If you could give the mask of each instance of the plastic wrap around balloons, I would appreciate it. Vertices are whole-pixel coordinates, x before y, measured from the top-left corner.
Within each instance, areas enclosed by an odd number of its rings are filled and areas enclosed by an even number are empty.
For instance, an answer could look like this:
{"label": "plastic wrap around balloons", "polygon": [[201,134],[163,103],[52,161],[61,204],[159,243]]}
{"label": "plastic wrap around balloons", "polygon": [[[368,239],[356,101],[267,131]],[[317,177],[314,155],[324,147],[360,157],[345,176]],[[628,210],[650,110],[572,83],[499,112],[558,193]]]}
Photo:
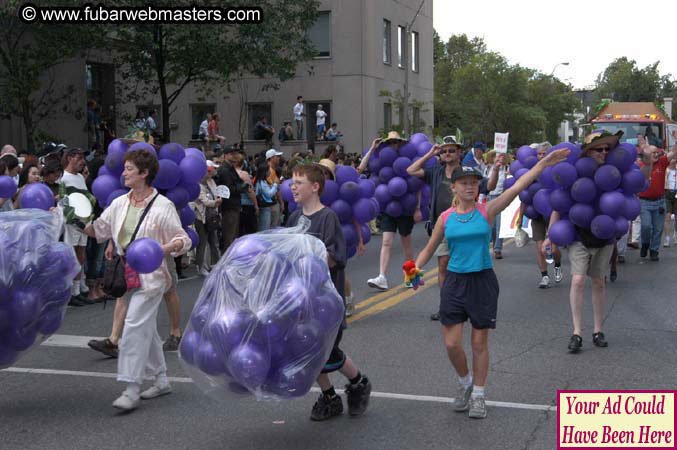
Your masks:
{"label": "plastic wrap around balloons", "polygon": [[62,225],[61,219],[50,213],[34,209],[22,209],[2,213],[0,224],[0,294],[0,369],[11,366],[28,350],[41,342],[59,329],[71,296],[72,279],[81,271],[72,247],[57,241]]}
{"label": "plastic wrap around balloons", "polygon": [[260,400],[281,400],[304,396],[308,392],[327,361],[344,316],[343,301],[331,282],[324,244],[315,237],[303,233],[310,223],[302,220],[296,228],[272,230],[242,237],[235,241],[207,278],[199,295],[179,348],[179,354],[182,364],[195,383],[210,397],[227,401],[251,394]]}

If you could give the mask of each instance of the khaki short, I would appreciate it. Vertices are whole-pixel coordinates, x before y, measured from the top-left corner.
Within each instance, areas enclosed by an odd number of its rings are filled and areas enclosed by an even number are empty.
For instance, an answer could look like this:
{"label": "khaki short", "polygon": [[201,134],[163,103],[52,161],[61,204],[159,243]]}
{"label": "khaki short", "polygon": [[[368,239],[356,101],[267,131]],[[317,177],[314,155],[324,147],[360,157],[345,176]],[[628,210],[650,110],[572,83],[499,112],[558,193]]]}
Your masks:
{"label": "khaki short", "polygon": [[539,218],[531,220],[531,225],[532,231],[533,241],[537,242],[544,241],[546,236],[547,224],[546,220],[542,217],[540,215]]}
{"label": "khaki short", "polygon": [[438,246],[434,254],[434,256],[440,257],[449,256],[449,252],[448,243],[446,239],[446,238],[442,240],[442,241]]}
{"label": "khaki short", "polygon": [[87,245],[87,235],[81,232],[80,229],[73,225],[67,224],[66,223],[64,231],[64,236],[63,240],[65,244],[73,246],[86,247]]}
{"label": "khaki short", "polygon": [[609,269],[610,259],[613,252],[614,245],[610,244],[600,248],[587,248],[581,242],[577,241],[568,246],[568,251],[572,275],[586,275],[592,278],[603,279]]}

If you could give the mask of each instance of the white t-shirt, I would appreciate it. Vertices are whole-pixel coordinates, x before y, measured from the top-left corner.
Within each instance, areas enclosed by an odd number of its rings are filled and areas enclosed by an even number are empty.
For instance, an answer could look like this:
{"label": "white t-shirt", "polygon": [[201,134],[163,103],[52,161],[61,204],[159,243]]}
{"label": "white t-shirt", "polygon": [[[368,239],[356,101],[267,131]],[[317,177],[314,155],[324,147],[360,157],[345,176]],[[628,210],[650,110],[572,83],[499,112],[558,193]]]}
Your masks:
{"label": "white t-shirt", "polygon": [[323,111],[325,110],[317,110],[316,113],[317,120],[316,125],[324,125],[325,123],[326,112]]}
{"label": "white t-shirt", "polygon": [[295,120],[303,120],[304,105],[302,103],[298,103],[294,105],[293,110]]}
{"label": "white t-shirt", "polygon": [[199,128],[199,135],[206,137],[208,134],[208,120],[205,119],[200,125]]}
{"label": "white t-shirt", "polygon": [[665,188],[669,190],[677,190],[677,169],[668,169],[666,175],[666,183]]}
{"label": "white t-shirt", "polygon": [[148,129],[151,130],[155,130],[157,126],[153,118],[149,116],[146,120]]}
{"label": "white t-shirt", "polygon": [[67,187],[74,187],[80,190],[86,191],[88,190],[86,184],[84,176],[80,173],[74,174],[69,173],[65,169],[59,183]]}

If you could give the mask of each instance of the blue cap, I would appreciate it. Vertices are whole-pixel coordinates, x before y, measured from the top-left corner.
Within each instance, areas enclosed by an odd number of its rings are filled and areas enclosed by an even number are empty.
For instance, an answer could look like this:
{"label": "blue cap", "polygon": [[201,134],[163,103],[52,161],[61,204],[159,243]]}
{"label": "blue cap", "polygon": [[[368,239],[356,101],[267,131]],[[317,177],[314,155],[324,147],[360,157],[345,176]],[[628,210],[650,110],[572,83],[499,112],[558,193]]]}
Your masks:
{"label": "blue cap", "polygon": [[480,149],[484,151],[488,150],[487,149],[487,145],[482,141],[476,141],[473,145],[473,149]]}

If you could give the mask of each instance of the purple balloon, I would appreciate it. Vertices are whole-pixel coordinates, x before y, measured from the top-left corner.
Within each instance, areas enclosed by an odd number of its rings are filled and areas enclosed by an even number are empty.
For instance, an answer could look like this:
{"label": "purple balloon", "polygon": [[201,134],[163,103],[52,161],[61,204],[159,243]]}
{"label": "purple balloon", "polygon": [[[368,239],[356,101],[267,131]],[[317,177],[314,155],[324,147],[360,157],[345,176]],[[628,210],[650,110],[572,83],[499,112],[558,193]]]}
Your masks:
{"label": "purple balloon", "polygon": [[374,204],[374,209],[375,209],[377,216],[381,211],[381,205],[379,201],[374,197],[373,197],[369,200]]}
{"label": "purple balloon", "polygon": [[[289,202],[294,202],[292,190],[291,192],[291,179],[288,179],[283,181],[280,185],[280,189],[281,195],[284,201]],[[325,181],[325,186],[323,191],[323,195],[326,189],[327,181]]]}
{"label": "purple balloon", "polygon": [[371,231],[369,227],[369,226],[364,223],[360,223],[360,229],[362,234],[363,244],[365,245],[370,241],[371,237]]}
{"label": "purple balloon", "polygon": [[23,328],[37,319],[40,311],[41,297],[39,289],[35,287],[23,287],[15,289],[12,300],[7,304],[7,311],[11,324],[17,328]]}
{"label": "purple balloon", "polygon": [[191,365],[196,365],[196,358],[200,344],[200,334],[194,330],[190,330],[185,333],[181,339],[179,349],[179,355],[182,360]]}
{"label": "purple balloon", "polygon": [[600,188],[605,191],[610,191],[614,190],[620,186],[622,180],[622,176],[619,170],[614,166],[609,164],[605,164],[598,168],[594,176],[594,180],[596,185]]}
{"label": "purple balloon", "polygon": [[182,227],[186,227],[193,224],[195,222],[196,218],[195,212],[193,210],[190,206],[186,206],[179,211],[179,216],[181,223]]}
{"label": "purple balloon", "polygon": [[37,336],[37,330],[35,326],[31,325],[32,326],[20,327],[11,327],[5,330],[5,331],[0,337],[0,342],[6,343],[11,350],[18,351],[24,351],[31,347],[35,341]]}
{"label": "purple balloon", "polygon": [[359,180],[358,184],[360,188],[360,197],[367,199],[373,197],[375,192],[376,184],[372,180],[363,178]]}
{"label": "purple balloon", "polygon": [[427,142],[428,140],[427,136],[423,133],[419,132],[418,133],[414,133],[409,139],[409,143],[414,144],[412,145],[417,145],[423,142]]}
{"label": "purple balloon", "polygon": [[550,203],[553,209],[561,213],[567,213],[570,209],[573,206],[574,202],[570,195],[568,190],[563,188],[559,188],[552,191],[550,195]]}
{"label": "purple balloon", "polygon": [[578,174],[576,168],[571,164],[567,162],[561,162],[552,167],[552,176],[553,180],[561,186],[567,188],[573,184],[577,180]]}
{"label": "purple balloon", "polygon": [[625,172],[631,169],[633,164],[636,159],[636,151],[633,152],[628,149],[627,146],[619,145],[606,155],[606,164],[609,164],[615,167],[621,172]]}
{"label": "purple balloon", "polygon": [[555,189],[560,187],[553,179],[552,167],[546,167],[538,177],[538,181],[544,188],[551,189]]}
{"label": "purple balloon", "polygon": [[378,201],[382,203],[387,203],[391,201],[392,199],[392,195],[391,195],[387,184],[382,184],[378,186],[377,186],[375,190],[375,196]]}
{"label": "purple balloon", "polygon": [[289,332],[286,338],[286,349],[290,357],[295,358],[303,357],[318,351],[322,347],[321,343],[323,340],[323,324],[318,320],[312,319],[304,323],[296,324]]}
{"label": "purple balloon", "polygon": [[104,175],[108,175],[115,176],[106,168],[105,164],[103,165],[101,165],[97,173],[97,177],[99,177]]}
{"label": "purple balloon", "polygon": [[517,171],[515,175],[515,178],[518,179],[529,171],[530,170],[526,168],[522,168]]}
{"label": "purple balloon", "polygon": [[610,239],[614,237],[616,232],[614,219],[609,216],[605,215],[599,215],[592,219],[590,225],[590,229],[594,236],[600,239]]}
{"label": "purple balloon", "polygon": [[570,243],[574,241],[576,232],[574,224],[568,220],[559,220],[550,227],[548,234],[552,242],[556,245],[562,247],[569,245]]}
{"label": "purple balloon", "polygon": [[554,146],[549,149],[546,154],[550,154],[554,151],[561,149],[569,149],[570,153],[565,161],[573,165],[574,165],[579,158],[582,152],[581,148],[577,145],[573,143],[569,142],[562,142]]}
{"label": "purple balloon", "polygon": [[266,391],[284,398],[294,398],[301,397],[308,393],[315,381],[319,372],[315,367],[309,366],[301,366],[293,363],[280,367],[271,367],[271,372],[268,376],[268,379],[264,388]]}
{"label": "purple balloon", "polygon": [[181,160],[179,166],[183,180],[188,183],[199,183],[202,178],[207,174],[207,166],[205,160],[199,158],[191,154],[189,154]]}
{"label": "purple balloon", "polygon": [[59,308],[49,308],[44,310],[41,314],[39,319],[37,323],[37,331],[43,335],[46,336],[52,335],[54,333],[58,330],[61,324],[63,317],[64,312]]}
{"label": "purple balloon", "polygon": [[19,353],[0,343],[0,369],[4,368],[9,367],[15,363],[19,356]]}
{"label": "purple balloon", "polygon": [[239,346],[232,351],[228,357],[227,366],[232,376],[237,382],[250,389],[255,389],[264,383],[267,374],[270,368],[270,355],[264,347],[255,345],[251,343],[247,343]]}
{"label": "purple balloon", "polygon": [[396,175],[404,178],[408,176],[407,172],[407,168],[411,165],[411,159],[401,156],[396,159],[393,164],[393,169]]}
{"label": "purple balloon", "polygon": [[346,201],[351,204],[355,203],[361,196],[361,191],[359,186],[356,182],[352,181],[346,181],[345,183],[341,184],[339,190],[340,198]]}
{"label": "purple balloon", "polygon": [[299,277],[304,280],[307,280],[307,286],[317,289],[324,285],[329,279],[329,270],[326,262],[313,255],[307,254],[294,262],[294,267]]}
{"label": "purple balloon", "polygon": [[358,237],[356,227],[352,224],[343,224],[342,227],[344,238],[345,238],[346,246],[351,247],[356,246],[358,242]]}
{"label": "purple balloon", "polygon": [[537,156],[529,156],[524,160],[523,164],[524,168],[530,169],[534,167],[538,162],[538,160]]}
{"label": "purple balloon", "polygon": [[351,181],[355,183],[359,182],[359,174],[356,169],[351,166],[339,165],[336,168],[336,181],[340,186],[347,182]]}
{"label": "purple balloon", "polygon": [[180,182],[178,186],[179,186],[185,189],[188,194],[189,203],[190,202],[194,201],[199,197],[201,189],[200,188],[200,184],[196,183],[188,183]]}
{"label": "purple balloon", "polygon": [[397,201],[393,200],[394,201],[391,201],[387,204],[385,209],[385,213],[394,218],[396,218],[402,215],[402,208],[401,204]]}
{"label": "purple balloon", "polygon": [[188,204],[189,200],[189,195],[185,188],[177,186],[167,191],[165,195],[168,199],[172,201],[177,209],[182,209]]}
{"label": "purple balloon", "polygon": [[433,146],[434,145],[426,140],[417,144],[416,143],[417,149],[417,155],[422,157],[423,156],[428,153]]}
{"label": "purple balloon", "polygon": [[370,172],[375,173],[376,173],[380,170],[381,166],[379,158],[373,155],[369,161],[369,165],[368,165]]}
{"label": "purple balloon", "polygon": [[396,151],[390,147],[384,147],[379,153],[379,161],[381,168],[386,167],[391,167],[398,156]]}
{"label": "purple balloon", "polygon": [[517,159],[525,168],[526,166],[525,161],[530,157],[537,157],[537,150],[527,145],[525,145],[520,147],[517,151]]}
{"label": "purple balloon", "polygon": [[407,191],[408,186],[406,182],[403,178],[399,177],[395,177],[390,179],[387,184],[389,192],[392,197],[400,197],[404,195]]}
{"label": "purple balloon", "polygon": [[109,143],[107,150],[108,153],[115,152],[119,150],[121,150],[125,153],[128,149],[128,145],[121,140],[119,139],[115,139]]}
{"label": "purple balloon", "polygon": [[595,210],[591,205],[584,203],[576,203],[570,208],[569,213],[569,220],[577,226],[582,228],[589,229],[591,222],[595,215]]}
{"label": "purple balloon", "polygon": [[272,245],[269,241],[262,239],[252,235],[247,235],[235,240],[228,249],[226,255],[225,255],[230,264],[246,265],[255,262],[261,254],[269,250]]}
{"label": "purple balloon", "polygon": [[163,251],[161,245],[153,239],[149,238],[140,238],[133,241],[126,250],[126,260],[130,267],[136,271],[143,274],[151,273],[159,268],[163,260]]}
{"label": "purple balloon", "polygon": [[226,366],[226,355],[220,352],[217,346],[214,345],[206,339],[200,341],[197,353],[194,358],[200,370],[206,374],[214,376],[228,373],[228,370]]}
{"label": "purple balloon", "polygon": [[124,164],[125,150],[121,148],[117,148],[112,151],[110,149],[105,159],[104,165],[110,174],[117,176],[121,175],[124,169]]}
{"label": "purple balloon", "polygon": [[591,203],[595,199],[597,194],[597,190],[594,183],[591,179],[587,178],[579,178],[571,187],[571,195],[573,199],[577,202],[582,203]]}
{"label": "purple balloon", "polygon": [[593,178],[594,174],[597,169],[599,165],[595,159],[591,157],[584,157],[577,160],[575,166],[579,177]]}
{"label": "purple balloon", "polygon": [[341,223],[350,223],[352,216],[352,208],[350,204],[344,200],[338,199],[331,204],[331,208],[337,215]]}
{"label": "purple balloon", "polygon": [[107,199],[105,205],[101,205],[106,207],[110,206],[113,201],[117,198],[127,194],[129,190],[123,189],[118,189],[114,191],[107,197]]}
{"label": "purple balloon", "polygon": [[525,208],[524,213],[525,216],[533,220],[533,219],[537,219],[540,215],[539,214],[532,205],[530,205]]}
{"label": "purple balloon", "polygon": [[306,284],[300,277],[288,277],[284,284],[278,289],[274,293],[278,298],[273,311],[277,316],[288,319],[295,323],[307,319],[310,312],[310,308],[311,300],[310,301],[311,292],[306,288]]}
{"label": "purple balloon", "polygon": [[510,189],[513,186],[517,179],[514,177],[510,177],[505,179],[503,187],[504,187],[504,190]]}
{"label": "purple balloon", "polygon": [[98,200],[100,205],[106,205],[107,200],[111,193],[117,190],[123,189],[118,178],[110,175],[104,175],[98,177],[93,181],[92,186],[92,193]]}
{"label": "purple balloon", "polygon": [[335,201],[339,199],[339,184],[332,180],[326,180],[320,199],[324,205],[329,206]]}
{"label": "purple balloon", "polygon": [[530,190],[524,190],[519,193],[519,197],[521,202],[527,205],[531,205],[533,200],[533,197],[529,191]]}
{"label": "purple balloon", "polygon": [[622,216],[628,220],[632,221],[640,214],[641,210],[641,202],[636,196],[632,195],[630,196],[625,196],[625,200],[622,212]]}
{"label": "purple balloon", "polygon": [[629,230],[629,228],[630,222],[626,219],[624,217],[620,217],[615,220],[615,224],[616,238],[619,239],[625,235]]}
{"label": "purple balloon", "polygon": [[13,197],[17,190],[17,186],[13,178],[3,175],[0,178],[0,198],[9,198]]}
{"label": "purple balloon", "polygon": [[151,153],[155,156],[157,157],[157,153],[153,145],[150,144],[145,142],[137,142],[133,144],[128,148],[128,151],[132,151],[145,150]]}
{"label": "purple balloon", "polygon": [[184,150],[186,156],[195,156],[201,159],[206,162],[206,157],[203,152],[199,149],[195,148],[187,148]]}
{"label": "purple balloon", "polygon": [[406,178],[407,186],[407,192],[411,193],[415,193],[419,191],[423,186],[424,185],[424,181],[417,177],[411,176]]}
{"label": "purple balloon", "polygon": [[411,141],[404,144],[399,148],[399,155],[402,157],[408,158],[410,160],[417,156],[417,150],[416,143],[412,143]]}
{"label": "purple balloon", "polygon": [[418,199],[416,194],[408,193],[400,199],[400,203],[402,207],[402,214],[407,216],[412,215],[415,213],[416,208],[418,204]]}
{"label": "purple balloon", "polygon": [[510,166],[509,170],[511,175],[515,176],[515,175],[519,169],[525,168],[524,167],[520,161],[516,160],[510,164]]}
{"label": "purple balloon", "polygon": [[159,155],[160,160],[164,159],[172,161],[178,165],[185,156],[185,150],[180,144],[176,143],[167,143],[160,148]]}
{"label": "purple balloon", "polygon": [[534,195],[540,190],[544,188],[539,182],[533,182],[527,189],[531,197],[533,198]]}
{"label": "purple balloon", "polygon": [[190,239],[192,244],[191,246],[191,250],[197,248],[197,247],[199,243],[199,237],[196,231],[191,228],[185,227],[184,230],[186,232]]}
{"label": "purple balloon", "polygon": [[426,161],[424,165],[424,168],[431,168],[436,167],[439,165],[439,161],[437,156],[434,156]]}
{"label": "purple balloon", "polygon": [[161,159],[159,162],[159,169],[155,178],[153,181],[152,185],[158,189],[167,190],[174,188],[179,182],[181,178],[181,171],[177,163],[169,159]]}
{"label": "purple balloon", "polygon": [[394,177],[394,170],[390,167],[385,166],[387,167],[382,167],[379,171],[379,178],[382,183],[386,183],[391,179]]}
{"label": "purple balloon", "polygon": [[370,181],[374,184],[375,187],[379,185],[380,184],[380,180],[378,176],[378,173],[374,173],[372,172],[368,179]]}
{"label": "purple balloon", "polygon": [[208,323],[206,330],[203,334],[212,344],[221,354],[227,355],[236,347],[250,341],[256,341],[261,344],[267,343],[267,339],[263,342],[261,335],[257,335],[256,330],[259,325],[259,321],[256,315],[252,311],[245,309],[236,311],[226,308]]}
{"label": "purple balloon", "polygon": [[360,198],[353,206],[353,217],[360,223],[365,223],[370,221],[374,219],[376,215],[373,204],[370,199],[366,198]]}
{"label": "purple balloon", "polygon": [[646,180],[645,176],[638,170],[630,170],[622,175],[621,187],[625,195],[631,195],[636,194],[643,191]]}
{"label": "purple balloon", "polygon": [[19,195],[19,203],[21,208],[35,208],[47,211],[55,204],[54,196],[50,188],[42,183],[32,183],[24,186],[24,187]]}
{"label": "purple balloon", "polygon": [[533,205],[537,212],[546,218],[549,218],[552,211],[552,207],[550,203],[550,190],[546,189],[541,189],[534,195],[533,200]]}
{"label": "purple balloon", "polygon": [[616,219],[622,215],[623,210],[625,206],[625,197],[621,193],[614,191],[610,192],[606,192],[601,195],[599,201],[599,205],[600,211],[604,214]]}

